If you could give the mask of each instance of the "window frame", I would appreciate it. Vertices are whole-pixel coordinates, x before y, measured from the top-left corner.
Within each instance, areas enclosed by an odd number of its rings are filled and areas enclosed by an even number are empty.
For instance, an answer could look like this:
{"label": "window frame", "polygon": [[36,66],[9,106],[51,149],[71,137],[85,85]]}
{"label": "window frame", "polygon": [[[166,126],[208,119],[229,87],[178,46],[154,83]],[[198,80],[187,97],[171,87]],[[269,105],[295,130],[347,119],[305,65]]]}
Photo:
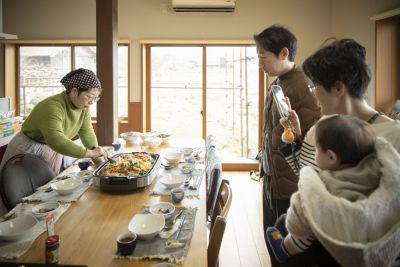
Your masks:
{"label": "window frame", "polygon": [[[202,98],[203,104],[203,114],[207,114],[206,97],[206,83],[207,79],[206,64],[207,52],[206,54],[207,47],[218,46],[246,46],[255,45],[254,41],[241,41],[237,40],[229,41],[164,41],[142,40],[141,42],[144,61],[143,69],[145,80],[145,84],[143,91],[145,110],[143,110],[146,119],[145,126],[146,131],[151,131],[151,47],[166,47],[170,46],[177,47],[181,46],[185,47],[189,46],[202,47],[203,51],[202,55],[203,57],[203,76],[202,80],[203,92]],[[265,97],[267,94],[267,90],[266,86],[268,83],[267,77],[261,68],[259,71],[259,103],[258,142],[259,149],[261,149],[263,141],[263,127],[264,123],[263,116]],[[223,163],[222,165],[224,170],[229,171],[246,171],[258,169],[258,163],[249,163],[245,162],[243,163]],[[206,124],[206,116],[203,116],[202,121],[202,136],[205,141],[207,133]]]}
{"label": "window frame", "polygon": [[[12,97],[12,107],[15,111],[16,116],[20,114],[20,105],[19,101],[20,97],[20,68],[19,64],[20,60],[20,47],[29,46],[53,46],[51,47],[60,46],[69,47],[71,50],[71,69],[75,69],[75,65],[74,60],[75,56],[75,47],[88,46],[96,46],[96,40],[7,40],[4,44],[4,54],[5,86],[5,96],[9,96]],[[119,117],[119,128],[121,132],[134,127],[134,118],[129,118],[133,108],[129,100],[131,92],[130,87],[131,50],[130,41],[124,40],[118,40],[118,46],[127,46],[128,52],[127,72],[128,72],[127,88],[128,92],[127,103],[128,110],[127,111],[128,117]],[[96,127],[96,117],[92,117],[92,124]]]}

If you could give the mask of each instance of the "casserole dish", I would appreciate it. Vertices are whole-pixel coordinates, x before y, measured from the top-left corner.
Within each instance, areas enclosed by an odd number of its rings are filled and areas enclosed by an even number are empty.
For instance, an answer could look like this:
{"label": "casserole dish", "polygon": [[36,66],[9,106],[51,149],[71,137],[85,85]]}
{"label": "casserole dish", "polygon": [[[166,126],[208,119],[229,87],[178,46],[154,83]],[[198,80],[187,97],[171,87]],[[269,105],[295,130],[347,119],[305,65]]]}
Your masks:
{"label": "casserole dish", "polygon": [[111,157],[115,162],[114,164],[108,160],[101,164],[93,173],[94,179],[94,185],[107,192],[112,192],[116,193],[121,192],[129,192],[146,187],[151,184],[154,178],[157,174],[160,166],[160,157],[158,154],[154,154],[143,152],[134,152],[130,153],[119,153]]}

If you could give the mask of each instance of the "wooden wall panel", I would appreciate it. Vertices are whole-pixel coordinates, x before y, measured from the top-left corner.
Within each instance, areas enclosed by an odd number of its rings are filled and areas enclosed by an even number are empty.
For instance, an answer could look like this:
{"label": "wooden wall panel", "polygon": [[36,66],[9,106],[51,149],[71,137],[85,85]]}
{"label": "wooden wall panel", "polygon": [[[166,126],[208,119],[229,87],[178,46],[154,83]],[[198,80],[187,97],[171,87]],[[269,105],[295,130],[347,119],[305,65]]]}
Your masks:
{"label": "wooden wall panel", "polygon": [[375,102],[376,102],[375,106],[378,111],[382,111],[388,115],[396,99],[400,99],[400,16],[399,16],[389,18],[376,21],[376,71]]}

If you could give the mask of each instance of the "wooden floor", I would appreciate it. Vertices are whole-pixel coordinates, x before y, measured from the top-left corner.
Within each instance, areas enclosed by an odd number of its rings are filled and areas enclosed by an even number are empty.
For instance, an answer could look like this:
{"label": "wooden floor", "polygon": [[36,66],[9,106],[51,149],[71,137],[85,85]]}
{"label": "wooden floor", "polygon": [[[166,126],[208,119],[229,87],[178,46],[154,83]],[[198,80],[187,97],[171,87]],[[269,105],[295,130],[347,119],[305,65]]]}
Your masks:
{"label": "wooden floor", "polygon": [[220,267],[248,266],[257,267],[257,266],[270,267],[269,255],[265,244],[262,229],[262,183],[250,179],[249,172],[223,172],[222,178],[229,180],[232,190],[233,198],[227,221],[227,226],[221,248],[220,253]]}

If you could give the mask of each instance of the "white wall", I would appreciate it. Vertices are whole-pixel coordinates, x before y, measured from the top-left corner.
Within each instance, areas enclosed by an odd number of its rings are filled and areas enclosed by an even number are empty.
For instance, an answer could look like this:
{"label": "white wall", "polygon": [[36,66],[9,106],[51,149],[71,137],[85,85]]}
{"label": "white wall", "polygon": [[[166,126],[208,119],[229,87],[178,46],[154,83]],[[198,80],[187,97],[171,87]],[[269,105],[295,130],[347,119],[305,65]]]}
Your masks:
{"label": "white wall", "polygon": [[[374,68],[374,23],[369,20],[369,16],[400,6],[399,0],[251,0],[237,0],[235,13],[175,13],[171,11],[171,0],[118,0],[118,26],[120,39],[129,39],[132,43],[131,89],[133,92],[131,101],[140,101],[140,51],[139,40],[155,39],[160,40],[169,40],[174,39],[181,40],[251,40],[254,34],[273,24],[281,24],[289,27],[298,38],[298,50],[297,63],[301,64],[304,59],[319,47],[326,38],[333,36],[344,37],[352,37],[365,45],[368,51],[370,65]],[[3,0],[3,9],[4,13],[3,22],[5,32],[16,34],[21,39],[95,39],[95,0]],[[374,89],[374,83],[371,83],[370,90]],[[369,101],[374,104],[374,97]]]}

